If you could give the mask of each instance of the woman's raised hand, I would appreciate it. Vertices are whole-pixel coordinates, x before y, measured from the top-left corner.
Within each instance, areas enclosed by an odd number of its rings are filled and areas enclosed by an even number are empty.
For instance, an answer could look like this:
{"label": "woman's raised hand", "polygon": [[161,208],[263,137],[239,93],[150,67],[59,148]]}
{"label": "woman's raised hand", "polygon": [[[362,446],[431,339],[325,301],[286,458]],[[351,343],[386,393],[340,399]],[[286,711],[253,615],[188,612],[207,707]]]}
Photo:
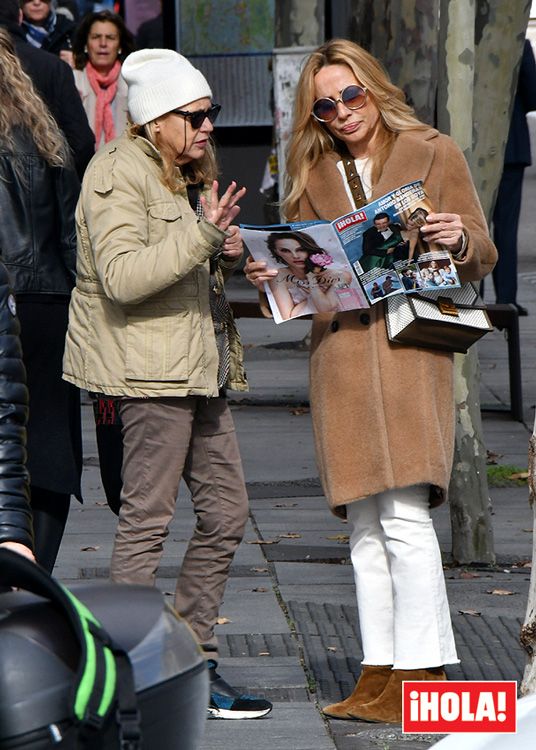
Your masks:
{"label": "woman's raised hand", "polygon": [[269,281],[278,275],[278,271],[275,269],[267,269],[267,265],[266,261],[256,261],[250,256],[248,256],[244,268],[244,273],[247,280],[261,291],[264,289],[264,282]]}
{"label": "woman's raised hand", "polygon": [[429,243],[436,243],[455,253],[461,249],[463,238],[463,224],[461,218],[458,214],[442,213],[429,213],[426,218],[426,223],[420,228],[423,238]]}
{"label": "woman's raised hand", "polygon": [[219,183],[214,180],[208,197],[201,195],[201,202],[203,209],[204,217],[220,229],[226,231],[240,210],[239,201],[245,195],[246,191],[245,187],[238,189],[236,181],[232,181],[223,195],[219,199],[218,194]]}

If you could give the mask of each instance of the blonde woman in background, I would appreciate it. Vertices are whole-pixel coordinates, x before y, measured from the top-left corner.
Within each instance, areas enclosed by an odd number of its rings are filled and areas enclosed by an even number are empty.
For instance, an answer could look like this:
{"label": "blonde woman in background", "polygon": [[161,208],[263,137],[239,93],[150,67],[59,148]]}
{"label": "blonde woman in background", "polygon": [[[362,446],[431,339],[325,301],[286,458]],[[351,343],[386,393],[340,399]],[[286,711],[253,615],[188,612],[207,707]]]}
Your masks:
{"label": "blonde woman in background", "polygon": [[68,515],[71,494],[81,498],[80,480],[82,467],[80,403],[78,390],[62,380],[62,361],[70,295],[75,280],[76,244],[74,213],[79,191],[79,182],[71,164],[68,147],[61,132],[21,67],[8,34],[0,29],[0,207],[0,255],[10,274],[17,300],[17,309],[21,327],[21,340],[30,400],[27,451],[37,561],[50,572],[53,568]]}

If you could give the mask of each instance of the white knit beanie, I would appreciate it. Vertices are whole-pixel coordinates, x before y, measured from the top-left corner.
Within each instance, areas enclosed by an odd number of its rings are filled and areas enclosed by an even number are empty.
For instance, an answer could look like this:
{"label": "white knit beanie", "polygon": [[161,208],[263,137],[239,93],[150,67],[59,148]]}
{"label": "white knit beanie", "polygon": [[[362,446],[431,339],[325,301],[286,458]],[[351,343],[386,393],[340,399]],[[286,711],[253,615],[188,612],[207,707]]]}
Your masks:
{"label": "white knit beanie", "polygon": [[198,99],[206,97],[212,98],[211,89],[203,74],[192,65],[185,57],[174,51],[166,49],[143,49],[132,53],[126,57],[122,65],[121,74],[128,86],[127,102],[130,115],[135,124],[143,125],[164,114]]}

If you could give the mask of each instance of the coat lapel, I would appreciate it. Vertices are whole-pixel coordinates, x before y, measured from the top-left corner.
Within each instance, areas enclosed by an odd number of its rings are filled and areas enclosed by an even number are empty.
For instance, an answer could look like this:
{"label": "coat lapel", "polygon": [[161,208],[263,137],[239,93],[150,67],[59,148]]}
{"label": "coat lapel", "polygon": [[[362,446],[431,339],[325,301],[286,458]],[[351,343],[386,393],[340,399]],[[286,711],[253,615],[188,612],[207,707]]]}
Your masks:
{"label": "coat lapel", "polygon": [[[426,181],[432,165],[435,151],[432,141],[438,134],[436,130],[431,129],[424,131],[407,131],[400,133],[386,162],[380,179],[373,192],[372,201],[396,188],[416,180]],[[336,165],[341,157],[335,152],[330,152],[324,156],[310,173],[306,190],[307,198],[316,216],[331,221],[351,211],[352,209],[342,182],[343,178]]]}
{"label": "coat lapel", "polygon": [[426,131],[406,131],[399,134],[391,152],[385,163],[381,176],[373,192],[372,199],[377,199],[390,191],[413,181],[420,180],[425,183],[431,168],[435,152],[434,146],[431,142],[438,134],[437,130],[430,129]]}

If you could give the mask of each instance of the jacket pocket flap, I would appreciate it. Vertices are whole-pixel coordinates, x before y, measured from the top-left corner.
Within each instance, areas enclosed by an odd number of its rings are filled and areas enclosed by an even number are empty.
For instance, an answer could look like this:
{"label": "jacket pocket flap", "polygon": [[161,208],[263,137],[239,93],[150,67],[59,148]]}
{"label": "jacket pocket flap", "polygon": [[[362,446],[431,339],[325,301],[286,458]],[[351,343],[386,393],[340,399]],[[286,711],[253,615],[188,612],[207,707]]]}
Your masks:
{"label": "jacket pocket flap", "polygon": [[154,218],[166,221],[176,221],[181,215],[178,206],[173,203],[157,203],[149,206],[149,214]]}

